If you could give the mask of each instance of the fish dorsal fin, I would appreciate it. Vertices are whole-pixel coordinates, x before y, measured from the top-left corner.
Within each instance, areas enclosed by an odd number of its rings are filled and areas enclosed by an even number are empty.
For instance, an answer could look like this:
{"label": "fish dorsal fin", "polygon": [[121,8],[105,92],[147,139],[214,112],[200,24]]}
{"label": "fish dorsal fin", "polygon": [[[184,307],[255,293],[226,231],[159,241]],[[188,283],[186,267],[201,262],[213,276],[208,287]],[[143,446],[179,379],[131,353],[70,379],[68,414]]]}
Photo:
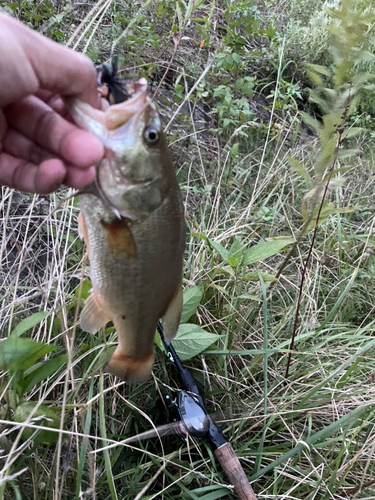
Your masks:
{"label": "fish dorsal fin", "polygon": [[86,299],[84,307],[80,317],[80,327],[85,331],[91,333],[95,333],[101,328],[107,324],[110,320],[106,315],[104,311],[100,305],[94,291],[91,291],[90,296]]}
{"label": "fish dorsal fin", "polygon": [[180,322],[183,302],[183,298],[182,287],[181,282],[177,288],[167,309],[164,314],[162,318],[163,329],[165,340],[169,343],[171,342],[176,334],[178,327]]}

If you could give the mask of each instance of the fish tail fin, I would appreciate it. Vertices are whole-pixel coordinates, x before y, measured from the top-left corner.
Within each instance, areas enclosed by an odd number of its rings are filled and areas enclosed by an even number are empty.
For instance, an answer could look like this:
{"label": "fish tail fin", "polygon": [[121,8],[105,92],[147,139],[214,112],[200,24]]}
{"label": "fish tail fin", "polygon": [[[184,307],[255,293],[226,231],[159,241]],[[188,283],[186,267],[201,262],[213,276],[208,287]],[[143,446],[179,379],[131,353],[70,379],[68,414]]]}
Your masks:
{"label": "fish tail fin", "polygon": [[105,367],[105,371],[110,373],[128,382],[141,382],[147,379],[151,372],[155,356],[154,350],[147,356],[143,358],[139,358],[127,355],[123,351],[119,345],[115,351],[109,362]]}
{"label": "fish tail fin", "polygon": [[182,284],[180,283],[177,288],[169,305],[162,318],[163,327],[165,340],[169,343],[172,341],[178,329],[181,317],[182,308],[183,304],[183,297]]}

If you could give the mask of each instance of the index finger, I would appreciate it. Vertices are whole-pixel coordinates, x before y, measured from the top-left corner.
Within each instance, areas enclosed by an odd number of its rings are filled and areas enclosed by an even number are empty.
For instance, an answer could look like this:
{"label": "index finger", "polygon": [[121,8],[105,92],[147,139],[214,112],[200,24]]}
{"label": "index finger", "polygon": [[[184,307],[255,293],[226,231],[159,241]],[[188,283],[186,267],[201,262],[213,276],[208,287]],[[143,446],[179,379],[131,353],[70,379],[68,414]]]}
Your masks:
{"label": "index finger", "polygon": [[0,28],[3,24],[14,37],[5,41],[11,46],[18,45],[25,60],[13,61],[9,68],[12,73],[12,66],[21,66],[15,72],[17,77],[24,72],[25,78],[35,82],[37,88],[33,89],[33,93],[39,89],[44,89],[63,96],[73,96],[96,107],[98,106],[98,96],[96,86],[96,74],[94,66],[89,58],[57,43],[32,30],[13,18],[4,14],[0,14]]}

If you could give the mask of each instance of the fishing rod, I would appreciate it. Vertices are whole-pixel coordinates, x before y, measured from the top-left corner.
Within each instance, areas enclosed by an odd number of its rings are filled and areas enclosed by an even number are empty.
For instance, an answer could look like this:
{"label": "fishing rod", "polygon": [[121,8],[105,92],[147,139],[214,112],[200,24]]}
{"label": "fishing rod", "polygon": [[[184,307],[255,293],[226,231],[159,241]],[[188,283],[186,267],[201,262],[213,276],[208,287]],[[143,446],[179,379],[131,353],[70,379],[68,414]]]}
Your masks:
{"label": "fishing rod", "polygon": [[[227,441],[208,413],[194,377],[187,368],[183,366],[172,344],[166,342],[162,325],[159,321],[157,329],[171,359],[177,367],[183,388],[179,393],[177,398],[173,401],[168,395],[164,398],[171,417],[176,424],[176,431],[184,441],[188,435],[198,438],[208,438],[214,451],[216,457],[240,500],[257,500],[240,462],[233,449],[231,443]],[[101,65],[98,69],[98,85],[106,84],[108,91],[105,97],[111,103],[119,103],[128,99],[132,92],[131,79],[122,78],[118,77],[117,58],[113,58],[111,67],[105,64]]]}
{"label": "fishing rod", "polygon": [[187,434],[201,439],[206,437],[210,441],[216,457],[238,496],[240,500],[256,500],[256,497],[239,460],[234,451],[231,443],[226,440],[220,430],[215,424],[208,413],[194,378],[190,371],[183,366],[172,344],[166,342],[162,326],[159,321],[157,328],[160,336],[168,352],[169,359],[174,363],[178,370],[181,382],[183,387],[175,401],[171,401],[168,395],[166,402],[175,420],[178,414],[180,422],[176,429],[178,433],[183,439]]}

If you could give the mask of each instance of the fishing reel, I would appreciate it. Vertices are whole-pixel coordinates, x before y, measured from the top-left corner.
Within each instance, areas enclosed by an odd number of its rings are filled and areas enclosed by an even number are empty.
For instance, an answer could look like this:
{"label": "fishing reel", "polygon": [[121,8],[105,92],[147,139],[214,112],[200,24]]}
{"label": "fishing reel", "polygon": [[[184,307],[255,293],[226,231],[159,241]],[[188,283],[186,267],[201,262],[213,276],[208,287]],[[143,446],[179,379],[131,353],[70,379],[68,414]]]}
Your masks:
{"label": "fishing reel", "polygon": [[200,438],[207,436],[213,448],[215,457],[217,458],[234,488],[240,500],[257,500],[240,462],[233,449],[231,443],[226,441],[221,431],[215,424],[207,413],[203,400],[193,376],[182,364],[172,344],[165,340],[162,324],[159,322],[157,328],[160,336],[168,352],[170,360],[176,365],[181,379],[181,384],[184,388],[179,393],[177,397],[173,400],[168,396],[164,396],[164,400],[167,406],[170,410],[171,419],[175,422],[177,432],[184,442],[188,433],[195,437]]}
{"label": "fishing reel", "polygon": [[187,435],[191,435],[196,438],[200,439],[206,436],[209,430],[210,426],[209,418],[205,410],[200,404],[196,396],[184,390],[181,390],[176,398],[172,399],[169,395],[164,395],[164,401],[169,413],[171,421],[176,424],[176,431],[179,437],[186,443]]}

